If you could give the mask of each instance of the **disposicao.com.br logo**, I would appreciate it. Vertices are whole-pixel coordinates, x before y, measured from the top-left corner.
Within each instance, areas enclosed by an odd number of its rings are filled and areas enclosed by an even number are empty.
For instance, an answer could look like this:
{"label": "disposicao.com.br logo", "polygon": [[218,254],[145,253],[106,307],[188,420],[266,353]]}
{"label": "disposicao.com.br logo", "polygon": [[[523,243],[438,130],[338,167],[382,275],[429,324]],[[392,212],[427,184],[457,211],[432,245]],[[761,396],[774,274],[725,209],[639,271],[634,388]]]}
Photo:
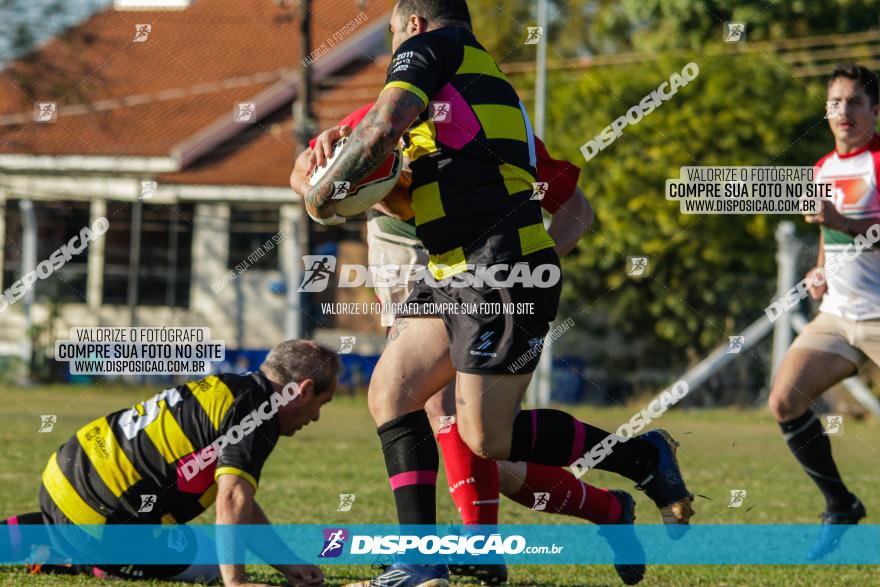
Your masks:
{"label": "disposicao.com.br logo", "polygon": [[430,555],[512,556],[524,554],[560,554],[565,546],[529,546],[524,536],[515,534],[502,537],[502,534],[438,535],[368,535],[354,534],[349,537],[341,528],[324,529],[324,543],[320,557],[336,557],[343,553],[345,542],[350,542],[349,555],[405,555],[409,554]]}

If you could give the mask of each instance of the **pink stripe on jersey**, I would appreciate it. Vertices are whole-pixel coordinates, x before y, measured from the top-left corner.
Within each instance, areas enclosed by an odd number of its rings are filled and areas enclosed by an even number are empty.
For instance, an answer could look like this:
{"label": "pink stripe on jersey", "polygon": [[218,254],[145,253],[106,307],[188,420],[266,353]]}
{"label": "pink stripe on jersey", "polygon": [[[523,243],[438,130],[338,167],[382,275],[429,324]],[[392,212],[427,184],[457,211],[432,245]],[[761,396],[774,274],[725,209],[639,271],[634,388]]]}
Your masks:
{"label": "pink stripe on jersey", "polygon": [[196,451],[179,459],[177,463],[177,489],[183,492],[194,494],[203,494],[214,482],[214,475],[217,465],[216,460],[207,465],[203,464],[204,457],[213,456],[213,450],[210,446],[200,451]]}
{"label": "pink stripe on jersey", "polygon": [[438,473],[435,471],[424,470],[420,471],[411,471],[400,473],[389,478],[389,481],[393,490],[406,486],[413,485],[436,485],[436,481]]}
{"label": "pink stripe on jersey", "polygon": [[479,121],[468,103],[451,84],[445,84],[432,98],[432,103],[441,102],[450,102],[450,109],[447,116],[451,118],[441,122],[436,119],[434,123],[437,141],[456,150],[460,150],[474,139],[480,131],[481,126]]}

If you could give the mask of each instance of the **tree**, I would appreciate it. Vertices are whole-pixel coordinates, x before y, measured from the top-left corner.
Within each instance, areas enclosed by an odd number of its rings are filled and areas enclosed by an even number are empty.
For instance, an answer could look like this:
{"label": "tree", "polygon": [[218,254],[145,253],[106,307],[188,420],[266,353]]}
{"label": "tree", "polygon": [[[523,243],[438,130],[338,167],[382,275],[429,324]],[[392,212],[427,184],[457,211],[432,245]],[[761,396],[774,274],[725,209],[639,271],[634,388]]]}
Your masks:
{"label": "tree", "polygon": [[[536,0],[517,0],[500,3],[494,0],[468,0],[475,35],[499,64],[535,60],[535,45],[525,45],[529,26],[537,26]],[[548,29],[545,33],[545,37],[553,40],[548,44],[548,58],[553,59],[569,58],[581,54],[588,45],[583,24],[588,16],[588,8],[591,3],[587,0],[548,0]]]}
{"label": "tree", "polygon": [[[578,325],[595,333],[618,332],[640,345],[631,352],[639,364],[681,368],[759,317],[775,291],[775,243],[772,234],[780,216],[682,215],[677,204],[664,199],[665,179],[678,177],[681,165],[810,165],[829,148],[823,117],[824,98],[820,88],[803,86],[778,65],[760,56],[740,56],[692,57],[700,66],[699,76],[635,125],[627,126],[619,138],[584,165],[580,183],[597,213],[594,234],[583,239],[579,253],[563,263],[566,279],[561,319],[574,315]],[[550,81],[548,123],[545,139],[554,154],[583,164],[580,147],[691,60],[678,54],[638,65],[553,74]],[[648,278],[636,281],[625,274],[628,255],[646,255],[649,259]]]}
{"label": "tree", "polygon": [[834,33],[849,33],[879,28],[880,22],[880,0],[838,0],[818,2],[803,1],[769,2],[762,0],[739,0],[734,3],[716,0],[601,0],[593,4],[595,11],[584,28],[589,30],[589,47],[598,52],[612,52],[629,50],[652,51],[675,49],[700,49],[708,44],[722,42],[724,23],[733,21],[747,23],[747,41],[774,40]]}

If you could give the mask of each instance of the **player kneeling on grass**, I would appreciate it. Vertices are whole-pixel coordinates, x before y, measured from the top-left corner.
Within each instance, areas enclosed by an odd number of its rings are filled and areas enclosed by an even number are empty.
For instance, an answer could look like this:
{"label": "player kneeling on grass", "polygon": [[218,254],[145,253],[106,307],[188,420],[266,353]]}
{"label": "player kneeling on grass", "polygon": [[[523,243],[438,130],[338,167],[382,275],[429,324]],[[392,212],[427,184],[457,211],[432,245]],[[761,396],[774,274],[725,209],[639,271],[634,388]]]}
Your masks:
{"label": "player kneeling on grass", "polygon": [[[170,388],[132,408],[101,417],[83,427],[51,456],[43,473],[38,512],[7,518],[8,533],[0,532],[0,541],[9,539],[25,560],[34,545],[15,544],[18,524],[83,525],[148,524],[185,524],[206,510],[216,499],[216,524],[268,525],[270,521],[254,498],[263,465],[282,435],[289,436],[319,418],[320,408],[332,399],[341,365],[336,352],[308,340],[290,340],[274,347],[258,371],[244,374],[221,374]],[[100,565],[30,565],[33,572],[88,573],[97,577],[110,576],[134,579],[157,578],[189,582],[222,580],[226,586],[250,586],[242,564],[200,565]],[[322,584],[323,576],[318,567],[310,565],[273,565],[294,585]],[[51,548],[64,558],[88,560],[90,549],[78,548],[53,531]],[[209,559],[212,543],[196,539],[192,560]],[[301,560],[290,551],[290,561]],[[259,557],[258,548],[250,548]]]}

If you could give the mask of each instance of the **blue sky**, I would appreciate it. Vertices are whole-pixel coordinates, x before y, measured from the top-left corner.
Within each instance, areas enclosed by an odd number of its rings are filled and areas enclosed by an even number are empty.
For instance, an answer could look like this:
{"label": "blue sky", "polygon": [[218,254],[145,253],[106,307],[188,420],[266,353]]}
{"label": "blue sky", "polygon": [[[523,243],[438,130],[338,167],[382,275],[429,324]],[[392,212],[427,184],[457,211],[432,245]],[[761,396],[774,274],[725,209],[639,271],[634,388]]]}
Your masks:
{"label": "blue sky", "polygon": [[0,65],[15,57],[11,46],[15,31],[21,25],[26,25],[35,38],[37,46],[71,25],[83,20],[96,11],[112,3],[112,0],[0,0]]}

